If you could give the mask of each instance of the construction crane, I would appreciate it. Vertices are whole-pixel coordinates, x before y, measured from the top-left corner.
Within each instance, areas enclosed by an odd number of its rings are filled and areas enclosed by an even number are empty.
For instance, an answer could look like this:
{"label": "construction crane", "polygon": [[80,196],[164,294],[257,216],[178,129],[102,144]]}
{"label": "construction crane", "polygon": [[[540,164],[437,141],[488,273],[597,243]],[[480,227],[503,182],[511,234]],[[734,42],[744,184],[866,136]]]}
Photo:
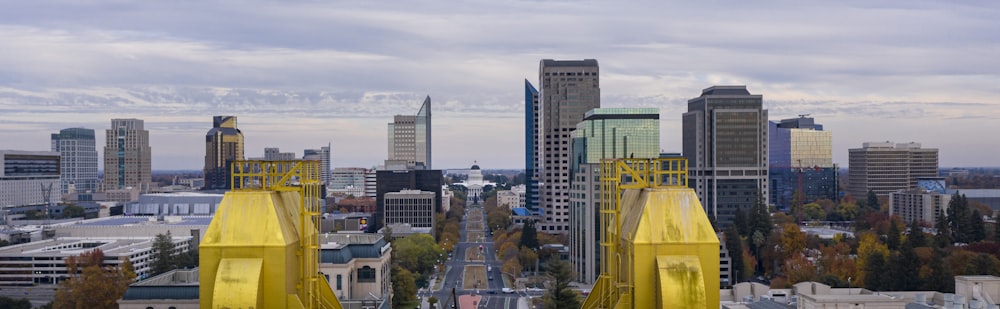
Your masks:
{"label": "construction crane", "polygon": [[327,280],[319,272],[319,215],[322,203],[319,161],[235,161],[231,168],[233,189],[225,194],[199,246],[200,308],[319,308],[342,309]]}
{"label": "construction crane", "polygon": [[682,158],[629,159],[606,159],[601,161],[601,197],[600,226],[603,231],[601,241],[601,273],[595,285],[583,304],[583,308],[623,309],[628,308],[693,308],[716,309],[720,306],[719,241],[695,192],[687,186],[687,160]]}

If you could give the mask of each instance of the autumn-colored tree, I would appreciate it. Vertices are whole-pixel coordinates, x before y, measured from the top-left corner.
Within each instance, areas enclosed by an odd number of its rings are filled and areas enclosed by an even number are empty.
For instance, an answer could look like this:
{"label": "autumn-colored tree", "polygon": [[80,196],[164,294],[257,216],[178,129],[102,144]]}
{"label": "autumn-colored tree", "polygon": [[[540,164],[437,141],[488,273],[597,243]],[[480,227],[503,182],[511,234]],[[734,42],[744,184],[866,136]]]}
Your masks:
{"label": "autumn-colored tree", "polygon": [[[800,230],[797,224],[784,224],[782,228],[780,243],[781,249],[781,254],[780,258],[783,260],[788,259],[796,255],[803,254],[806,244],[806,234]],[[790,279],[791,282],[798,283],[795,281]]]}
{"label": "autumn-colored tree", "polygon": [[516,278],[520,276],[522,268],[521,264],[519,263],[517,259],[508,259],[503,263],[502,272],[509,274]]}
{"label": "autumn-colored tree", "polygon": [[522,247],[519,253],[519,260],[521,265],[535,265],[538,259],[538,254],[534,251],[525,247]]}
{"label": "autumn-colored tree", "polygon": [[[857,264],[858,268],[865,270],[857,281],[862,282],[867,282],[864,277],[867,275],[869,269],[868,264],[868,258],[874,253],[879,253],[882,259],[880,262],[884,264],[885,262],[885,258],[889,255],[889,251],[885,244],[880,243],[877,236],[873,233],[867,232],[860,235],[860,239],[857,251]],[[879,265],[878,271],[884,272],[885,269],[880,268],[885,265]]]}
{"label": "autumn-colored tree", "polygon": [[817,280],[818,276],[817,270],[814,264],[807,259],[804,255],[797,254],[786,260],[781,269],[790,284],[795,284],[800,282],[813,281]]}
{"label": "autumn-colored tree", "polygon": [[820,273],[823,275],[832,275],[836,277],[839,282],[847,282],[847,278],[859,278],[859,271],[855,260],[852,256],[850,246],[845,243],[841,242],[830,246],[822,246],[820,249],[820,256],[817,261]]}
{"label": "autumn-colored tree", "polygon": [[68,278],[60,283],[51,308],[64,309],[93,308],[118,308],[117,302],[124,294],[130,284],[135,281],[136,275],[132,266],[127,258],[121,266],[104,266],[104,254],[99,248],[83,253],[79,256],[72,256],[66,259]]}

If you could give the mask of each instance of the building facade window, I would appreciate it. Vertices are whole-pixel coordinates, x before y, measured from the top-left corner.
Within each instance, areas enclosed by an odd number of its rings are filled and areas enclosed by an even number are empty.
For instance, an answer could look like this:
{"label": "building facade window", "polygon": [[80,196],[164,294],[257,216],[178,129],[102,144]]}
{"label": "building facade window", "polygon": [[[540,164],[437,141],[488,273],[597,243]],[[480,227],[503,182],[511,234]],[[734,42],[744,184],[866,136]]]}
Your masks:
{"label": "building facade window", "polygon": [[365,266],[362,268],[358,269],[358,282],[376,282],[376,269],[372,268],[369,266]]}

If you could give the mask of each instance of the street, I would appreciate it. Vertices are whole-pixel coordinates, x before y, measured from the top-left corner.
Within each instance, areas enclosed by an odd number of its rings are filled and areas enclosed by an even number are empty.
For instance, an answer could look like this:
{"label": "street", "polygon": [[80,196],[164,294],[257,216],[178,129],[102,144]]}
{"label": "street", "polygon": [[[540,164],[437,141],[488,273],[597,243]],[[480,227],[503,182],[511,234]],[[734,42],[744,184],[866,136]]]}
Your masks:
{"label": "street", "polygon": [[[418,293],[423,300],[433,295],[438,298],[440,308],[451,308],[455,302],[451,295],[453,288],[456,296],[471,295],[483,295],[481,300],[475,308],[511,309],[520,308],[529,308],[528,301],[530,297],[541,297],[543,291],[532,291],[528,292],[508,290],[505,294],[504,289],[509,287],[505,283],[501,274],[502,262],[497,260],[493,245],[492,237],[486,227],[485,214],[481,205],[469,203],[466,209],[466,213],[460,223],[462,233],[460,242],[454,248],[451,259],[446,262],[446,273],[437,280],[444,280],[443,284],[432,284],[429,291],[425,290]],[[473,274],[472,270],[487,267],[487,278],[481,278],[477,275]],[[472,278],[477,282],[463,282],[465,276]],[[470,275],[465,275],[466,266],[480,266],[470,268]],[[436,286],[440,286],[440,290],[434,290]],[[423,308],[428,308],[425,300]],[[471,234],[474,239],[468,239]]]}

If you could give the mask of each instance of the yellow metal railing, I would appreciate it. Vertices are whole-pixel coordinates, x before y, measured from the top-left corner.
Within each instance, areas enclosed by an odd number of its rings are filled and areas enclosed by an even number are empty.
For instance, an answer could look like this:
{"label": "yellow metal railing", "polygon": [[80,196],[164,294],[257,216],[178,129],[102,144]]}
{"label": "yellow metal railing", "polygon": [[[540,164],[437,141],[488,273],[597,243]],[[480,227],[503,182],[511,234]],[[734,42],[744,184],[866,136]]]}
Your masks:
{"label": "yellow metal railing", "polygon": [[630,304],[630,292],[633,287],[629,284],[628,277],[635,274],[627,274],[617,265],[621,265],[621,259],[628,258],[619,256],[620,249],[619,242],[621,230],[621,199],[624,189],[680,187],[688,187],[687,160],[683,158],[665,158],[645,159],[623,158],[621,159],[605,159],[601,161],[600,179],[601,183],[601,228],[604,232],[600,243],[602,260],[600,280],[608,280],[602,284],[598,284],[592,293],[597,293],[599,298],[598,308],[613,308],[617,302],[624,301]]}
{"label": "yellow metal railing", "polygon": [[234,191],[247,190],[290,191],[299,193],[299,234],[300,246],[298,254],[301,260],[300,267],[300,276],[301,280],[296,286],[305,308],[322,308],[320,290],[320,283],[325,281],[321,279],[318,270],[319,258],[319,243],[320,213],[323,205],[320,176],[321,172],[319,161],[250,161],[234,161],[231,167],[231,184]]}

